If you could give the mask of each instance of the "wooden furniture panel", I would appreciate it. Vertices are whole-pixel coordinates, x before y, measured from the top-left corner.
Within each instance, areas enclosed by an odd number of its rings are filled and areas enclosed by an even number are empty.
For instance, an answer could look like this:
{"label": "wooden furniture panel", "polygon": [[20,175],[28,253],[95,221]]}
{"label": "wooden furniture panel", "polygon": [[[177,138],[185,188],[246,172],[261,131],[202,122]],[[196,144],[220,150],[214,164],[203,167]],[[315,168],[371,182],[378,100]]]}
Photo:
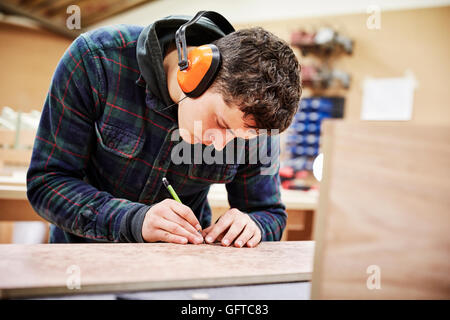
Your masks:
{"label": "wooden furniture panel", "polygon": [[28,200],[1,199],[0,200],[0,221],[37,221],[48,222],[38,215],[31,206]]}
{"label": "wooden furniture panel", "polygon": [[302,211],[296,210],[297,211],[288,210],[288,217],[287,224],[285,232],[286,236],[286,240],[291,240],[295,241],[302,240],[313,240],[313,223],[314,219],[315,211],[311,210],[306,210]]}
{"label": "wooden furniture panel", "polygon": [[[60,294],[78,294],[92,292],[130,291],[234,285],[306,281],[311,279],[314,241],[303,242],[265,242],[254,248],[223,247],[219,245],[182,245],[163,243],[129,244],[56,244],[26,245],[0,245],[0,297],[5,298]],[[69,270],[79,270],[81,289],[67,289],[68,278],[75,274]]]}
{"label": "wooden furniture panel", "polygon": [[[322,183],[315,231],[316,249],[312,287],[312,298],[365,299],[450,299],[450,161],[450,126],[415,125],[410,123],[362,122],[328,121],[324,125],[324,177]],[[369,265],[379,269],[380,289],[370,289],[366,282],[375,272],[368,270]]]}

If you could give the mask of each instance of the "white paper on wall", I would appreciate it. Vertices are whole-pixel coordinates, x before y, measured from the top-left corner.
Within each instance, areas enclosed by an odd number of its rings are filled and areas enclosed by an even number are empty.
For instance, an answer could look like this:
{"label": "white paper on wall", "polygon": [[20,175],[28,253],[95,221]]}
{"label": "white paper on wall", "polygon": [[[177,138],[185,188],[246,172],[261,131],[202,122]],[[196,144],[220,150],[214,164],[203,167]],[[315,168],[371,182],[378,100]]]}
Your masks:
{"label": "white paper on wall", "polygon": [[414,90],[416,86],[416,82],[414,78],[410,76],[398,78],[372,78],[364,80],[363,89],[363,97],[361,117],[362,120],[410,120],[412,116]]}

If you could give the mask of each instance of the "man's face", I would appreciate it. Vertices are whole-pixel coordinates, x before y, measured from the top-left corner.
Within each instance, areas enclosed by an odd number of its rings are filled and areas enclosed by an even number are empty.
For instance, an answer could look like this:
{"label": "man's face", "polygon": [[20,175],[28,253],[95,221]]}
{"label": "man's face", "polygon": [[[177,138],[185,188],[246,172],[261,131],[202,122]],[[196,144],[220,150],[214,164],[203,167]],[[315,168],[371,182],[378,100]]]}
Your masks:
{"label": "man's face", "polygon": [[213,144],[215,149],[222,150],[228,142],[237,137],[245,139],[249,139],[257,136],[255,130],[248,129],[245,123],[252,124],[248,119],[244,122],[244,113],[235,105],[229,106],[225,103],[221,94],[209,89],[199,97],[194,99],[187,98],[179,103],[178,114],[178,122],[181,136],[183,140],[191,144],[200,143],[207,145]]}

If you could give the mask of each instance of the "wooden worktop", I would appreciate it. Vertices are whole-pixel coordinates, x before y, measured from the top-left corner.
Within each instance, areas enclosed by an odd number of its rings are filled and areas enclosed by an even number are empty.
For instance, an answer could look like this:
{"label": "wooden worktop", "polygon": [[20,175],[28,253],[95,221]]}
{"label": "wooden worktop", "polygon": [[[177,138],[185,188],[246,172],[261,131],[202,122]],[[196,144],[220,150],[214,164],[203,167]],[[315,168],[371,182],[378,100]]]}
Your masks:
{"label": "wooden worktop", "polygon": [[[125,244],[70,244],[0,245],[0,298],[8,298],[63,294],[76,294],[92,292],[116,292],[178,288],[183,288],[306,281],[311,279],[314,248],[314,241],[293,241],[291,242],[264,242],[253,248],[223,247],[217,244],[211,245],[181,245],[165,243]],[[67,289],[67,280],[76,274],[80,270],[81,289]]]}

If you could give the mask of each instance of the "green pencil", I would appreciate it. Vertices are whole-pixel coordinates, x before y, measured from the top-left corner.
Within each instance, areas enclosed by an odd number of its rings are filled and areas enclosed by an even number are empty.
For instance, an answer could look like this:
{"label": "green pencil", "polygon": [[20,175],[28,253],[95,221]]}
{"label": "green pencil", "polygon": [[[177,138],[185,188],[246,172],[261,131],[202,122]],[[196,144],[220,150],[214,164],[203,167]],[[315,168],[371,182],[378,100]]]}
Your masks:
{"label": "green pencil", "polygon": [[[167,189],[171,195],[177,202],[182,203],[175,191],[168,181],[164,176],[162,179],[162,181],[164,185]],[[201,234],[201,230],[198,230],[198,233]],[[206,243],[204,239],[203,242],[204,243]]]}
{"label": "green pencil", "polygon": [[168,180],[164,177],[163,176],[162,181],[164,185],[172,196],[177,202],[182,203],[172,186],[169,184]]}

